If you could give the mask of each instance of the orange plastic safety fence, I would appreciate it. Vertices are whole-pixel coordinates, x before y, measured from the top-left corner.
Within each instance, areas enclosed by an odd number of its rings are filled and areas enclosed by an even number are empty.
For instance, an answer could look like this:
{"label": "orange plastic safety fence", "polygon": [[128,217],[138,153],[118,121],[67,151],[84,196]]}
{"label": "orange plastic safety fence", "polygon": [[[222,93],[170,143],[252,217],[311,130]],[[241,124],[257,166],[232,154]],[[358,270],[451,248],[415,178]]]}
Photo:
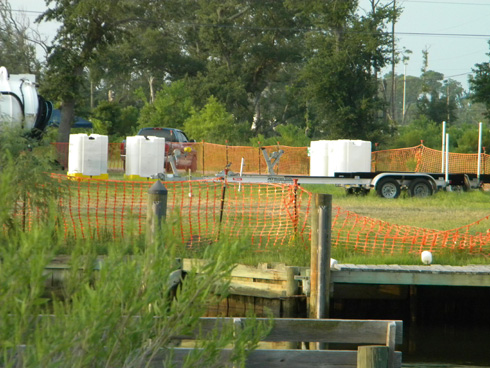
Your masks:
{"label": "orange plastic safety fence", "polygon": [[[250,243],[262,249],[290,243],[293,239],[306,243],[311,238],[310,213],[312,194],[295,185],[229,183],[219,180],[196,180],[164,183],[168,191],[167,217],[178,221],[169,221],[174,236],[189,247],[209,244],[223,238],[234,238],[249,239]],[[146,230],[147,193],[153,181],[67,180],[65,176],[52,174],[60,183],[60,196],[58,204],[59,221],[67,238],[112,239],[143,236]],[[423,249],[435,252],[452,251],[490,255],[490,215],[468,225],[445,231],[393,224],[364,216],[335,207],[332,214],[332,247],[365,254],[395,255],[400,254],[419,254]],[[33,221],[46,215],[46,209],[36,207],[27,199],[19,202],[13,212],[13,218],[21,221],[24,229],[29,230]]]}
{"label": "orange plastic safety fence", "polygon": [[[442,151],[429,148],[422,145],[409,148],[376,151],[372,153],[372,171],[410,171],[419,172],[438,173],[442,172],[443,159],[443,155]],[[478,154],[470,154],[454,153],[450,152],[448,160],[449,173],[461,173],[474,174],[478,173]],[[485,174],[490,173],[490,154],[481,153],[480,174]],[[445,164],[445,156],[444,158],[444,166]]]}
{"label": "orange plastic safety fence", "polygon": [[[278,185],[257,185],[228,183],[218,180],[196,180],[164,182],[168,192],[167,201],[167,213],[169,217],[177,217],[178,221],[171,222],[173,234],[189,246],[202,243],[207,244],[217,240],[221,237],[249,237],[252,244],[264,247],[287,243],[293,239],[301,238],[306,242],[309,236],[307,225],[311,195],[298,186]],[[65,191],[59,201],[60,217],[66,237],[95,239],[118,238],[143,235],[145,231],[147,204],[147,191],[154,182],[144,181],[87,180],[68,180]],[[62,181],[67,182],[63,176],[52,175]]]}
{"label": "orange plastic safety fence", "polygon": [[[366,254],[381,254],[385,255],[404,254],[418,254],[425,249],[436,253],[446,251],[462,251],[473,254],[490,254],[490,215],[483,218],[471,224],[458,228],[444,231],[392,224],[379,220],[362,216],[338,207],[334,209],[332,228],[332,246]],[[485,231],[477,231],[482,228]]]}
{"label": "orange plastic safety fence", "polygon": [[268,174],[268,167],[263,152],[264,149],[273,164],[276,160],[272,156],[275,152],[284,151],[274,167],[275,174],[288,174],[307,175],[309,171],[309,159],[307,156],[307,149],[304,147],[270,146],[258,147],[221,145],[203,142],[197,143],[193,146],[197,153],[198,161],[198,172],[202,171],[205,173],[214,173],[222,171],[227,165],[230,170],[238,173],[242,168],[242,160],[243,162],[243,173]]}
{"label": "orange plastic safety fence", "polygon": [[[273,169],[276,174],[287,175],[309,175],[310,160],[307,151],[307,147],[269,146],[260,147],[222,145],[203,142],[199,142],[192,145],[197,157],[197,172],[205,175],[214,174],[223,170],[227,167],[234,172],[240,172],[243,159],[243,172],[250,174],[268,174],[268,167],[262,151],[264,150],[273,163],[275,162],[274,153],[283,152]],[[415,147],[376,151],[372,151],[372,160],[371,171],[375,172],[386,171],[400,171],[437,173],[442,171],[443,155],[441,151],[420,145]],[[478,154],[471,154],[449,153],[449,173],[471,173],[476,174],[478,170]],[[108,172],[124,172],[124,163],[122,159],[120,143],[109,143],[108,154]],[[68,143],[55,143],[57,159],[63,168],[68,169]],[[482,174],[490,173],[490,156],[482,152],[480,170]]]}

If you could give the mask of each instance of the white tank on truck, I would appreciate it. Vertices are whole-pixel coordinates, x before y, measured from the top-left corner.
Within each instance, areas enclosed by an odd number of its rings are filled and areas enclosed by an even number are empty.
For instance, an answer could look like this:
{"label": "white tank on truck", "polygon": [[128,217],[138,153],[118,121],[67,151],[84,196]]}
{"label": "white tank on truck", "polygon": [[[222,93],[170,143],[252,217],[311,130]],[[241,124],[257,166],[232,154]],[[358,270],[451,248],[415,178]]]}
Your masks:
{"label": "white tank on truck", "polygon": [[37,93],[35,76],[31,74],[26,74],[10,75],[5,67],[0,67],[0,131],[5,127],[22,128],[36,135],[40,135],[45,129],[51,116],[52,110],[52,104]]}

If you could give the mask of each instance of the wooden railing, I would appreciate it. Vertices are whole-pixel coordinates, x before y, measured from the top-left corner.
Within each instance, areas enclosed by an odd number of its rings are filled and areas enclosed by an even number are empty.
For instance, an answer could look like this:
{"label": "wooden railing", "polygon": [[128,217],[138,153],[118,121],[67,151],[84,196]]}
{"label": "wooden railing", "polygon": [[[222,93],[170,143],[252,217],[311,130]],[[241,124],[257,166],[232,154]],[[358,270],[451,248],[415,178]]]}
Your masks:
{"label": "wooden railing", "polygon": [[[355,346],[354,350],[331,350],[281,349],[258,349],[249,353],[245,367],[258,367],[277,368],[282,367],[293,368],[306,367],[310,368],[321,367],[355,367],[362,368],[401,367],[401,352],[394,351],[396,344],[402,344],[402,321],[376,320],[316,319],[280,319],[273,319],[272,328],[267,336],[261,340],[265,342],[296,342],[298,347],[309,341],[311,347],[311,343],[338,344]],[[255,319],[251,322],[246,318],[201,318],[196,334],[178,337],[183,340],[196,339],[198,335],[232,323],[237,328],[245,328],[247,323],[257,323],[253,321],[267,321],[267,319]],[[187,356],[193,349],[189,347],[172,349],[173,361],[176,367],[180,367]],[[231,353],[231,349],[223,349],[220,358],[223,367],[233,367],[229,360]],[[150,362],[152,367],[161,367],[167,356],[163,353]]]}

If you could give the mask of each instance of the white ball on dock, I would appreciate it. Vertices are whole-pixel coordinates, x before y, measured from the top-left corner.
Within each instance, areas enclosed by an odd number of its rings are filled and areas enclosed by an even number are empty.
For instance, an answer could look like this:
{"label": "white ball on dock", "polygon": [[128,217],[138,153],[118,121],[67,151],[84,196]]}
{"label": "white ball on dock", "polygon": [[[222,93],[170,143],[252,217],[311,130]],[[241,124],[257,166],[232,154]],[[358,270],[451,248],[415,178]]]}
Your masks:
{"label": "white ball on dock", "polygon": [[423,251],[421,254],[421,259],[422,263],[428,265],[432,263],[432,253],[429,251]]}
{"label": "white ball on dock", "polygon": [[330,258],[330,267],[333,267],[338,264],[338,261],[336,259]]}

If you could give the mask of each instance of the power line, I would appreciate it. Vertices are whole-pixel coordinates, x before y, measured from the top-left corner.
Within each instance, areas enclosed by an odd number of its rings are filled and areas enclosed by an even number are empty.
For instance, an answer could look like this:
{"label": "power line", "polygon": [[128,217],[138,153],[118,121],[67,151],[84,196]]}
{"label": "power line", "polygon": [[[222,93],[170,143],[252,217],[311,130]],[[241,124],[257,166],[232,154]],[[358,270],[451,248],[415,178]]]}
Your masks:
{"label": "power line", "polygon": [[420,0],[405,0],[404,3],[421,3],[432,4],[451,5],[460,5],[485,6],[490,6],[490,4],[476,3],[456,2],[440,1],[442,2],[426,0],[428,1]]}
{"label": "power line", "polygon": [[396,32],[397,35],[419,36],[429,36],[450,37],[462,37],[481,38],[490,38],[490,34],[476,34],[454,33],[440,33],[420,32]]}

